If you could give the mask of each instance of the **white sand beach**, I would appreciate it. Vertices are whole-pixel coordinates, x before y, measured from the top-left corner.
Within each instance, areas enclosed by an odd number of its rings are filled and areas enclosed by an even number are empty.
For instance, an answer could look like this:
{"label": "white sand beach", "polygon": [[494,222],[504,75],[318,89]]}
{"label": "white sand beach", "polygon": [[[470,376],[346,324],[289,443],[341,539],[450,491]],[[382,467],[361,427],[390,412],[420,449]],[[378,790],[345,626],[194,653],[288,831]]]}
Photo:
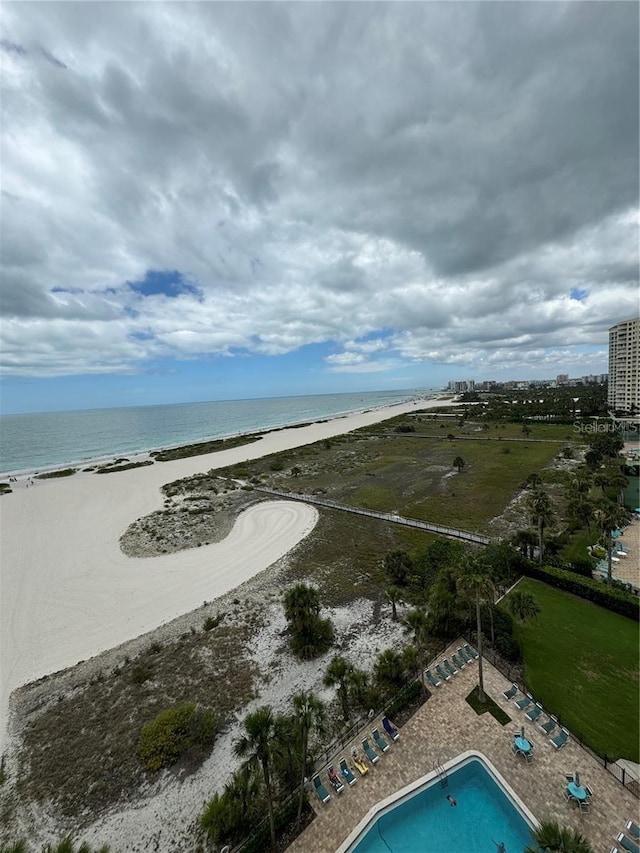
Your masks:
{"label": "white sand beach", "polygon": [[123,555],[118,539],[132,521],[162,507],[161,485],[176,479],[321,440],[408,412],[443,404],[441,400],[428,400],[389,407],[301,427],[270,432],[257,442],[218,453],[178,460],[103,476],[83,472],[70,478],[38,481],[29,489],[19,482],[0,504],[0,568],[1,590],[0,621],[0,750],[5,743],[9,695],[19,686],[93,656],[136,637],[227,592],[273,564],[312,530],[318,515],[310,506],[287,501],[266,502],[243,512],[225,541],[157,558],[135,559]]}

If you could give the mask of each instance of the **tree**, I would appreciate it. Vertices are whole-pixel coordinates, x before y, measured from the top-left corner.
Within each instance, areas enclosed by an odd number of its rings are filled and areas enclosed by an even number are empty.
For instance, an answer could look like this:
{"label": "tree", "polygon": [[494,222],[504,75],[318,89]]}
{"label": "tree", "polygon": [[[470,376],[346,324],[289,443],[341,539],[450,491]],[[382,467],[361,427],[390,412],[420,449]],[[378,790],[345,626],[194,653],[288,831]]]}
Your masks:
{"label": "tree", "polygon": [[526,437],[528,437],[531,433],[531,429],[528,424],[524,423],[523,422],[522,430],[522,434]]}
{"label": "tree", "polygon": [[267,798],[269,820],[272,849],[275,853],[276,848],[275,825],[273,806],[273,796],[271,778],[271,771],[273,756],[272,745],[275,735],[275,721],[271,708],[267,706],[261,706],[254,712],[247,714],[244,722],[246,734],[236,741],[234,745],[235,755],[245,760],[243,765],[249,769],[259,766],[262,772]]}
{"label": "tree", "polygon": [[222,794],[216,792],[206,805],[200,820],[200,825],[209,840],[216,844],[239,841],[261,814],[263,802],[260,797],[260,784],[256,769],[245,766],[236,772],[226,785]]}
{"label": "tree", "polygon": [[535,489],[540,486],[542,481],[540,475],[535,472],[531,472],[526,479],[524,484],[525,488],[530,489]]}
{"label": "tree", "polygon": [[527,505],[532,517],[537,525],[538,535],[539,563],[542,565],[544,553],[544,530],[552,521],[554,517],[554,512],[549,496],[544,490],[536,488],[532,491],[527,500]]}
{"label": "tree", "polygon": [[540,608],[532,594],[522,590],[515,590],[509,597],[508,603],[510,611],[514,617],[524,624],[529,619],[535,618],[540,612]]}
{"label": "tree", "polygon": [[300,745],[301,776],[297,820],[300,821],[304,799],[304,784],[306,776],[309,735],[314,728],[322,728],[325,717],[325,709],[324,704],[313,692],[303,690],[295,694],[292,701]]}
{"label": "tree", "polygon": [[350,713],[347,684],[350,665],[342,656],[335,655],[332,659],[325,673],[323,681],[324,685],[330,687],[337,686],[337,691],[341,704],[344,721],[347,722],[350,718]]}
{"label": "tree", "polygon": [[402,620],[405,632],[412,635],[413,643],[417,648],[425,648],[429,633],[428,628],[429,623],[426,612],[418,607],[409,611]]}
{"label": "tree", "polygon": [[385,596],[391,605],[392,609],[392,621],[398,621],[397,610],[397,605],[403,601],[403,595],[402,590],[395,586],[389,586],[385,592]]}
{"label": "tree", "polygon": [[612,564],[613,532],[622,524],[627,520],[627,512],[617,504],[604,500],[600,504],[594,512],[594,517],[598,526],[606,540],[607,558],[607,584],[612,585]]}
{"label": "tree", "polygon": [[309,659],[325,652],[333,644],[334,636],[333,627],[330,620],[319,618],[320,606],[318,591],[314,588],[301,583],[287,590],[284,597],[284,608],[291,636],[291,646],[294,653],[303,659]]}
{"label": "tree", "polygon": [[346,675],[346,682],[351,700],[356,705],[364,710],[372,707],[371,698],[370,680],[368,673],[355,667],[350,667]]}
{"label": "tree", "polygon": [[386,693],[393,693],[400,689],[405,683],[405,669],[401,654],[393,649],[387,649],[379,655],[374,666],[374,677],[382,689]]}
{"label": "tree", "polygon": [[410,555],[404,550],[397,549],[387,554],[384,560],[384,566],[385,572],[391,584],[397,586],[402,587],[406,586],[408,578],[412,565],[412,561]]}
{"label": "tree", "polygon": [[581,834],[574,830],[560,827],[556,821],[543,821],[537,830],[531,831],[537,847],[527,846],[525,853],[539,853],[543,851],[547,853],[593,853],[592,848],[587,840]]}
{"label": "tree", "polygon": [[473,599],[475,605],[478,661],[478,699],[482,704],[487,700],[484,690],[483,671],[483,653],[481,613],[481,604],[483,600],[489,600],[492,604],[495,588],[487,572],[487,567],[477,558],[472,557],[462,564],[458,574],[459,591]]}
{"label": "tree", "polygon": [[460,456],[456,456],[453,461],[453,466],[457,468],[459,474],[465,466],[465,460]]}
{"label": "tree", "polygon": [[537,533],[533,528],[528,528],[517,531],[512,540],[514,545],[522,554],[526,559],[533,559],[534,548],[538,540]]}
{"label": "tree", "polygon": [[424,696],[427,692],[424,675],[423,657],[420,650],[412,645],[402,648],[402,660],[403,666],[406,672],[415,674],[420,681],[422,685]]}

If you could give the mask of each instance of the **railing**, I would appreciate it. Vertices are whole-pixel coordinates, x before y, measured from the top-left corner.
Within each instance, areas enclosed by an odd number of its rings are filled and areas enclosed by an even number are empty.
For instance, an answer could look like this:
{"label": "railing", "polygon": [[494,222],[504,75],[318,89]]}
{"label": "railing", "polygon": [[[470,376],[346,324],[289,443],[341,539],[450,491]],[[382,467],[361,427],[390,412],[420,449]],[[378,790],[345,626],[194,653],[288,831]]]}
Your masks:
{"label": "railing", "polygon": [[375,518],[382,520],[439,534],[447,537],[484,545],[489,544],[493,539],[478,534],[434,524],[420,520],[401,516],[394,513],[388,513],[345,505],[312,495],[308,495],[287,492],[261,486],[254,487],[255,491],[324,507],[332,509]]}

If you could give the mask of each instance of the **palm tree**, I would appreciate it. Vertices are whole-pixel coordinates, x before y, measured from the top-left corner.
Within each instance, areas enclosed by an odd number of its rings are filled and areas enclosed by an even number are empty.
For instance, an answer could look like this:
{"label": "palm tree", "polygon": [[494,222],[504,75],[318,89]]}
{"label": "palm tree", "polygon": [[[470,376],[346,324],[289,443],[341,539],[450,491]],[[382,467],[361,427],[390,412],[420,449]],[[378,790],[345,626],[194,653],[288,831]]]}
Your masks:
{"label": "palm tree", "polygon": [[515,547],[522,553],[525,558],[529,559],[533,558],[534,549],[537,542],[537,532],[531,528],[527,528],[517,531],[512,540]]}
{"label": "palm tree", "polygon": [[347,673],[346,678],[346,682],[348,686],[349,694],[353,703],[363,709],[371,708],[370,695],[370,681],[368,673],[364,671],[352,666]]}
{"label": "palm tree", "polygon": [[549,496],[544,490],[536,488],[532,491],[527,500],[527,506],[537,526],[538,534],[539,564],[542,565],[544,553],[544,529],[552,522],[554,515],[553,508]]}
{"label": "palm tree", "polygon": [[612,553],[613,541],[612,532],[627,520],[627,511],[622,507],[609,501],[603,501],[594,512],[594,516],[599,527],[606,539],[607,555],[607,582],[610,586],[612,582]]}
{"label": "palm tree", "polygon": [[624,494],[629,482],[626,476],[619,470],[612,473],[609,479],[609,486],[612,490],[615,489],[617,493],[617,502],[622,506],[624,503]]}
{"label": "palm tree", "polygon": [[308,751],[308,744],[310,732],[315,728],[321,728],[325,718],[325,707],[323,702],[311,692],[302,690],[295,694],[292,701],[294,712],[294,717],[298,731],[300,746],[301,774],[297,820],[299,821],[301,816],[304,798],[304,785],[306,774]]}
{"label": "palm tree", "polygon": [[540,612],[540,608],[532,594],[522,590],[515,590],[509,597],[508,602],[512,615],[524,624],[529,619],[535,618]]}
{"label": "palm tree", "polygon": [[402,648],[402,660],[404,668],[407,672],[414,673],[420,679],[422,686],[424,695],[426,696],[427,690],[424,677],[424,670],[422,654],[415,646],[409,645]]}
{"label": "palm tree", "polygon": [[475,602],[478,663],[478,698],[481,703],[486,702],[486,696],[484,691],[481,607],[483,600],[488,600],[493,603],[495,592],[495,587],[488,573],[487,566],[478,558],[469,558],[461,567],[458,574],[458,586],[463,595],[471,596]]}
{"label": "palm tree", "polygon": [[379,655],[374,666],[374,677],[384,692],[391,693],[395,692],[403,686],[405,679],[405,668],[401,654],[393,649],[387,649]]}
{"label": "palm tree", "polygon": [[238,739],[234,745],[235,756],[245,759],[244,766],[250,769],[257,766],[261,768],[266,790],[272,849],[276,850],[275,824],[273,808],[273,795],[271,781],[272,749],[272,742],[275,736],[275,720],[272,710],[269,706],[262,706],[246,716],[244,723],[247,734]]}
{"label": "palm tree", "polygon": [[348,722],[350,718],[350,714],[347,685],[349,671],[351,667],[345,659],[339,655],[335,655],[330,662],[325,674],[323,681],[324,685],[330,687],[337,686],[337,691],[341,702],[344,721]]}
{"label": "palm tree", "polygon": [[530,846],[526,848],[525,853],[563,853],[593,853],[592,848],[586,838],[576,831],[560,827],[556,821],[543,821],[537,830],[531,832],[537,847]]}
{"label": "palm tree", "polygon": [[462,470],[465,466],[465,460],[460,456],[456,456],[452,463],[454,467],[458,468],[458,473],[461,473]]}
{"label": "palm tree", "polygon": [[428,637],[428,618],[426,612],[420,608],[416,608],[411,610],[407,613],[402,621],[405,632],[413,635],[413,644],[419,648],[423,648],[426,644]]}
{"label": "palm tree", "polygon": [[403,601],[403,594],[400,588],[392,585],[387,588],[384,595],[391,605],[392,609],[392,621],[398,621],[397,610],[397,605]]}

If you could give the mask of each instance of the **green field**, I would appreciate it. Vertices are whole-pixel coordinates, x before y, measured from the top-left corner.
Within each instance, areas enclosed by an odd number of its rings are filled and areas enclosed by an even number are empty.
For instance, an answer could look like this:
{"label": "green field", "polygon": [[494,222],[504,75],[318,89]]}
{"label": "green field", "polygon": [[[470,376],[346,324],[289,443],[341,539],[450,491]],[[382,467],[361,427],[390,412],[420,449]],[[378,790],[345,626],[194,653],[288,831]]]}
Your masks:
{"label": "green field", "polygon": [[639,623],[532,579],[525,579],[516,588],[532,593],[541,609],[540,616],[524,626],[515,626],[524,652],[526,687],[545,708],[561,718],[563,724],[597,753],[613,759],[624,758],[639,762]]}

